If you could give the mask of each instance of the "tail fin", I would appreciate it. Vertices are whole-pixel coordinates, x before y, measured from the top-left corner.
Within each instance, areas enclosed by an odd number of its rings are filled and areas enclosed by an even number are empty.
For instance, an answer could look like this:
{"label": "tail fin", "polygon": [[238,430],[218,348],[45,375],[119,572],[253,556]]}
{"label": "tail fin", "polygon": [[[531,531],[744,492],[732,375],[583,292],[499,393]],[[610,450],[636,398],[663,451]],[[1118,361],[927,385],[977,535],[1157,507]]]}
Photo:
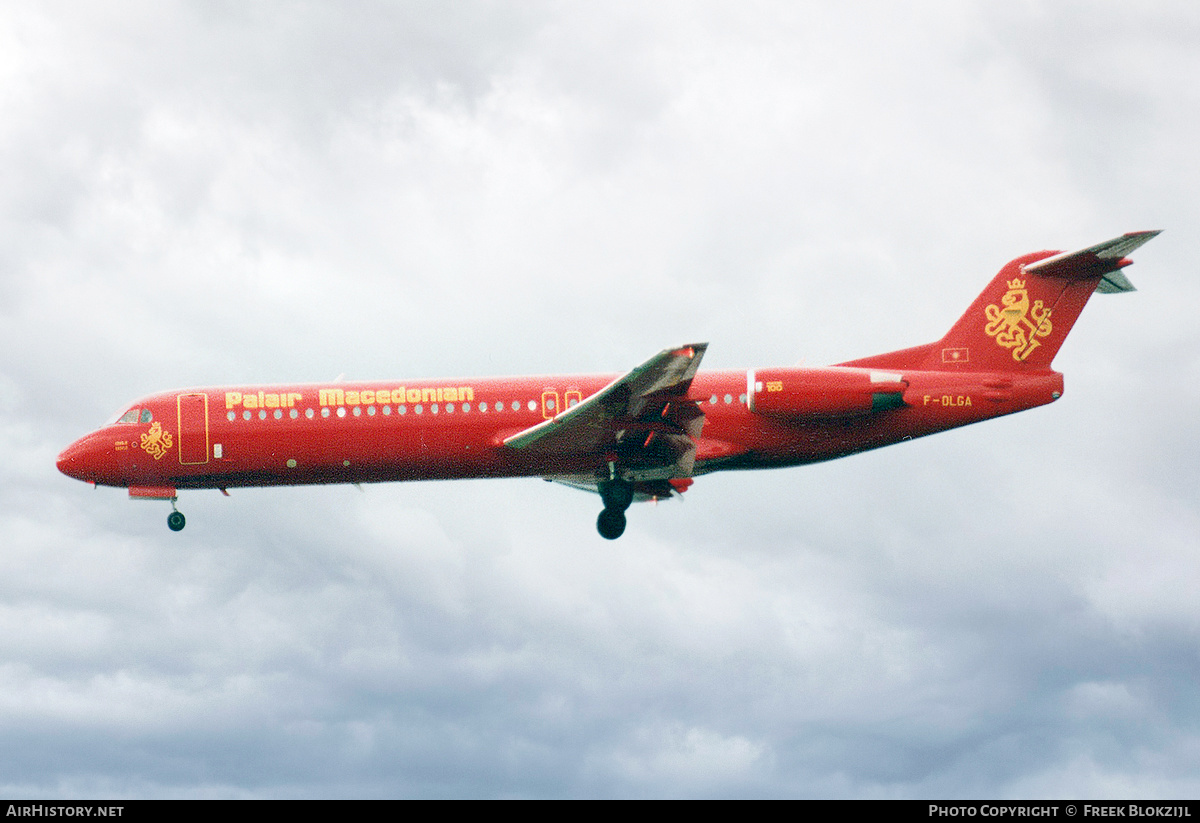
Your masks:
{"label": "tail fin", "polygon": [[961,370],[1034,371],[1047,369],[1093,291],[1112,293],[1135,290],[1120,270],[1132,262],[1124,256],[1158,235],[1158,231],[1134,232],[1072,253],[1036,252],[1018,258],[1006,264],[941,341],[909,349],[859,360],[841,365],[932,370]]}

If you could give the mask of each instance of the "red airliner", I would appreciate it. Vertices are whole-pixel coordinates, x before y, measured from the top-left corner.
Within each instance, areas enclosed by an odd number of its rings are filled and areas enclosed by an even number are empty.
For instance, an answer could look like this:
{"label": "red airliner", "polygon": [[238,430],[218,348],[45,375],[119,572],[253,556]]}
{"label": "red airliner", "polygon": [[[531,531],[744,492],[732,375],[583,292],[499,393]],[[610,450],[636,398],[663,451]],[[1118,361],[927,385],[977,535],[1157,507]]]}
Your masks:
{"label": "red airliner", "polygon": [[1093,291],[1108,293],[1134,290],[1120,270],[1132,262],[1125,257],[1159,232],[1131,233],[1074,253],[1036,252],[1008,262],[945,337],[937,342],[821,368],[776,367],[738,371],[698,372],[707,343],[668,348],[625,374],[398,380],[307,385],[239,386],[175,390],[141,398],[105,426],[70,445],[57,459],[61,472],[86,482],[128,488],[131,498],[170,500],[169,528],[181,531],[186,519],[175,507],[178,490],[274,485],[536,476],[599,493],[603,506],[596,525],[603,538],[615,539],[624,532],[631,502],[682,495],[698,475],[720,470],[778,468],[832,459],[1047,404],[1061,397],[1063,380],[1050,363]]}

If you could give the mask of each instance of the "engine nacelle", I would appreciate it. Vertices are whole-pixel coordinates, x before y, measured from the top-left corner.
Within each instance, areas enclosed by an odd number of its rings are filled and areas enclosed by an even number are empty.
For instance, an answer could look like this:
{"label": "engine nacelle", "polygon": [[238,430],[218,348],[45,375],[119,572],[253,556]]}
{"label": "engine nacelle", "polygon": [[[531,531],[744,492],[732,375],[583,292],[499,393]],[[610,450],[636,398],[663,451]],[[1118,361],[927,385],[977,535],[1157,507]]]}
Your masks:
{"label": "engine nacelle", "polygon": [[903,406],[903,394],[908,385],[900,373],[869,369],[828,367],[824,368],[785,368],[760,370],[748,373],[748,407],[753,412],[766,415],[793,418],[816,417],[847,417]]}

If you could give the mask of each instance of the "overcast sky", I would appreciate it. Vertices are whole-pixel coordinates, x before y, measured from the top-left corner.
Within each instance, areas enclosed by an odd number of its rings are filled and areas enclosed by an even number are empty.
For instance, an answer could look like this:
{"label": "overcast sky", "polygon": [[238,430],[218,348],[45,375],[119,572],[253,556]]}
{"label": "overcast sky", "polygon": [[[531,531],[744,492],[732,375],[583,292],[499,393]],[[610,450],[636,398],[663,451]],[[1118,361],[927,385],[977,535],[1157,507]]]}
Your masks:
{"label": "overcast sky", "polygon": [[[1196,322],[1200,107],[1200,5],[1187,2],[926,2],[922,3],[2,2],[0,25],[0,795],[52,797],[505,796],[1163,797],[1200,796],[1200,333]],[[624,538],[609,544],[594,533],[597,498],[533,479],[184,493],[185,532],[168,532],[166,503],[131,503],[122,489],[93,489],[55,472],[56,453],[134,398],[168,388],[229,383],[627,370],[668,345],[709,340],[708,368],[831,363],[938,339],[1005,261],[1032,250],[1080,248],[1135,229],[1166,230],[1134,256],[1136,293],[1094,299],[1056,360],[1068,388],[1053,406],[817,467],[700,477],[682,503],[635,506]]]}

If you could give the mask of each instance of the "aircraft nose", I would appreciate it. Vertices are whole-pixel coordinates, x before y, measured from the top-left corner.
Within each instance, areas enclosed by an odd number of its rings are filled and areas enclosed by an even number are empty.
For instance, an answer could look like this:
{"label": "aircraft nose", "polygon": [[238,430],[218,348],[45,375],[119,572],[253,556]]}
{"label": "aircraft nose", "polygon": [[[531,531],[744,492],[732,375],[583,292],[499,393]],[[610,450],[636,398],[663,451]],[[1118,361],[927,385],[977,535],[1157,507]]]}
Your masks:
{"label": "aircraft nose", "polygon": [[84,482],[110,484],[118,480],[119,468],[111,447],[104,438],[94,433],[77,440],[61,452],[56,462],[57,469],[67,476]]}
{"label": "aircraft nose", "polygon": [[58,457],[56,463],[58,470],[69,477],[82,480],[83,456],[83,441],[79,440],[72,444],[62,451]]}

